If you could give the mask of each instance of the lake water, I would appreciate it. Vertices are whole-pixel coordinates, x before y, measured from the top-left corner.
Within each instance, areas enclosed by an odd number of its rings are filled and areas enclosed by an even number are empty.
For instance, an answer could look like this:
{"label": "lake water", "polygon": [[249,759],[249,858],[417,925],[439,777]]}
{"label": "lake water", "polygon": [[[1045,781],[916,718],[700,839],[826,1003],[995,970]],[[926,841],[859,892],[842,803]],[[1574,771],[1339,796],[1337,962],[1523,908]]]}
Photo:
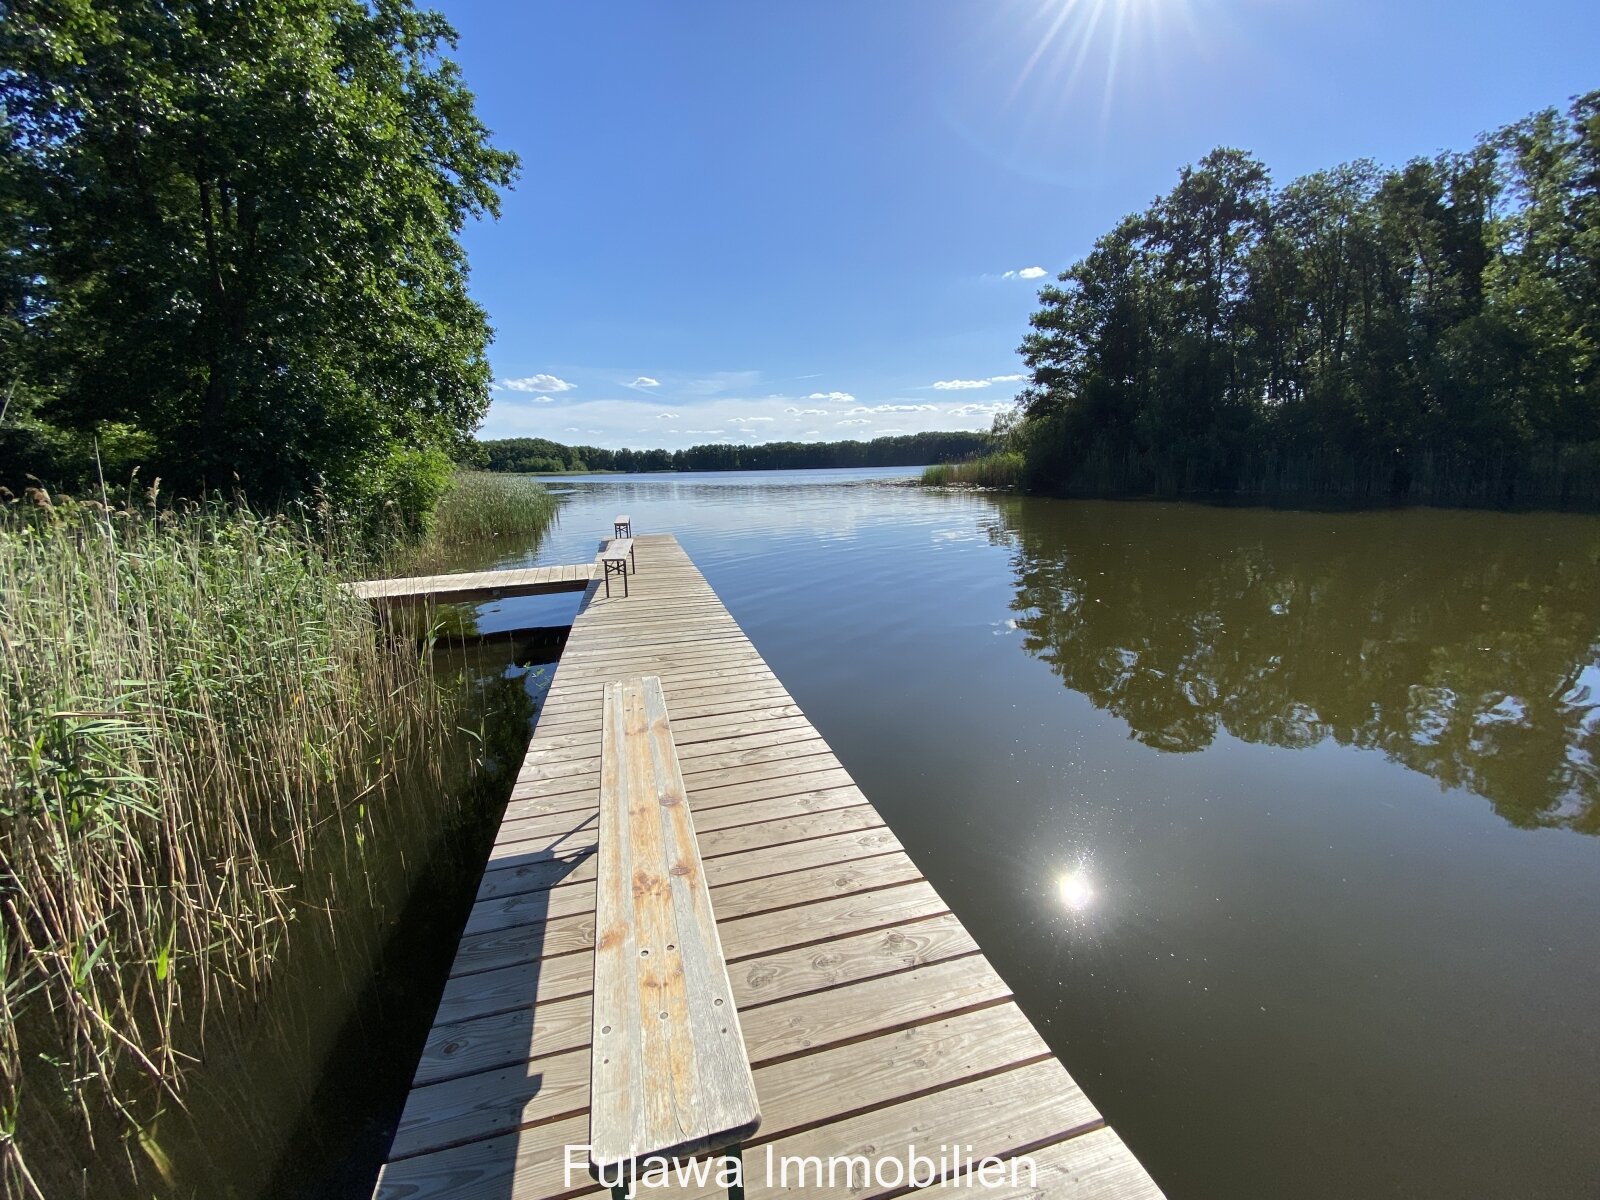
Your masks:
{"label": "lake water", "polygon": [[[587,561],[615,512],[628,511],[638,532],[674,532],[770,664],[982,946],[1061,1059],[1171,1197],[1594,1196],[1600,1189],[1600,586],[1600,518],[1423,510],[1334,514],[932,493],[883,485],[903,471],[575,477],[558,526],[534,552],[500,555],[499,565]],[[570,621],[572,598],[508,600],[481,613],[484,629]]]}

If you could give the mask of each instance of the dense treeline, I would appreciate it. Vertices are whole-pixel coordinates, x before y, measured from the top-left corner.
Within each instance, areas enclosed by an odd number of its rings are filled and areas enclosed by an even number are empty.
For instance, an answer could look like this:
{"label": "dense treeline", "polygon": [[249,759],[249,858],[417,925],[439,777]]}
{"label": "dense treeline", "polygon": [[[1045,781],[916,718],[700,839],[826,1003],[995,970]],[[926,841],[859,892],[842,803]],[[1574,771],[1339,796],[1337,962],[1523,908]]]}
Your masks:
{"label": "dense treeline", "polygon": [[488,406],[487,319],[467,291],[467,262],[457,237],[467,218],[496,212],[517,160],[492,146],[457,67],[444,57],[456,35],[441,17],[402,0],[261,0],[245,5],[134,0],[105,5],[53,0],[11,0],[0,23],[0,222],[7,252],[0,259],[0,484],[80,488],[101,470],[115,483],[136,467],[180,494],[241,487],[261,505],[315,493],[354,513],[422,523]]}
{"label": "dense treeline", "polygon": [[1026,459],[1029,485],[1043,490],[1102,493],[1225,492],[1499,504],[1597,504],[1600,493],[1600,91],[1487,135],[1469,151],[1417,159],[1396,170],[1355,162],[1274,187],[1263,164],[1235,149],[1219,149],[1182,173],[1176,188],[1096,241],[1091,252],[1044,289],[1021,353],[1032,373],[1011,436]]}
{"label": "dense treeline", "polygon": [[989,434],[969,432],[931,432],[881,437],[866,441],[815,442],[777,442],[758,445],[718,444],[699,445],[681,450],[612,450],[590,446],[569,446],[540,438],[519,438],[482,441],[475,447],[470,464],[493,471],[544,472],[618,471],[627,472],[757,470],[898,466],[915,466],[956,461],[984,451],[992,442]]}

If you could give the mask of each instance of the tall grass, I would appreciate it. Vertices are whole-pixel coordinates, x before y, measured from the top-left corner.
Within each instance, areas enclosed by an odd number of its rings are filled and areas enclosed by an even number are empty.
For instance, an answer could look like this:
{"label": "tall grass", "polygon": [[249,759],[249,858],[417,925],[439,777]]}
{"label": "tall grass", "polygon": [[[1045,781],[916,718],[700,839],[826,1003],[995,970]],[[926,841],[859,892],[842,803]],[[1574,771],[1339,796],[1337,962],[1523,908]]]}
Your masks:
{"label": "tall grass", "polygon": [[460,471],[437,508],[425,537],[417,544],[404,547],[389,561],[390,570],[422,573],[458,567],[463,545],[528,544],[553,522],[560,502],[542,484],[527,476],[481,471]]}
{"label": "tall grass", "polygon": [[[362,867],[369,848],[416,845],[415,831],[438,826],[459,715],[459,693],[437,686],[427,655],[376,636],[369,610],[339,587],[343,566],[306,522],[209,504],[165,509],[62,502],[37,491],[0,505],[0,1033],[0,1189],[10,1196],[153,1194],[175,1171],[158,1119],[183,1107],[192,1067],[251,1016],[279,974],[292,925],[309,919],[336,930],[335,910],[377,909],[386,901]],[[93,1183],[73,1170],[95,1161]]]}
{"label": "tall grass", "polygon": [[1024,457],[1019,453],[1000,452],[964,462],[930,466],[924,469],[921,479],[922,486],[937,487],[959,487],[1018,488],[1023,483]]}

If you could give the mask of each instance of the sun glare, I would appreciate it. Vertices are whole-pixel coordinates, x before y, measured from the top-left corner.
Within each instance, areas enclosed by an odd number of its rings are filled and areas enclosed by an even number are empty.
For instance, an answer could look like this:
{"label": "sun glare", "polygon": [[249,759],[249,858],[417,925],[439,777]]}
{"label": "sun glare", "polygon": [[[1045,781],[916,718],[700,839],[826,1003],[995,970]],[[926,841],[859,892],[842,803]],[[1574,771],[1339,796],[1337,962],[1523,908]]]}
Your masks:
{"label": "sun glare", "polygon": [[1011,87],[1013,101],[1037,75],[1066,90],[1098,77],[1103,79],[1102,107],[1109,109],[1123,58],[1133,58],[1173,26],[1183,27],[1192,33],[1194,23],[1188,0],[1043,0],[1035,7],[1024,34],[1032,46]]}
{"label": "sun glare", "polygon": [[1094,889],[1090,880],[1083,868],[1080,867],[1061,876],[1058,882],[1058,890],[1061,901],[1070,911],[1081,913],[1092,905],[1095,895]]}

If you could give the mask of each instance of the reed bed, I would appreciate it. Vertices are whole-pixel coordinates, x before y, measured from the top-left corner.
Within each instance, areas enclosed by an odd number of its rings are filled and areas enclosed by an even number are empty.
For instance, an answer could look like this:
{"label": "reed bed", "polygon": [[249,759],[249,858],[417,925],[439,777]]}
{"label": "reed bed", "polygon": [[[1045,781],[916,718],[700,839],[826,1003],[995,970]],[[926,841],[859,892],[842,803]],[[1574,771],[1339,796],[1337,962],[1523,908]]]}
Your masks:
{"label": "reed bed", "polygon": [[1017,488],[1023,484],[1024,462],[1023,456],[1017,453],[1001,452],[963,462],[930,466],[924,469],[921,479],[922,486],[937,487],[954,487]]}
{"label": "reed bed", "polygon": [[389,573],[426,573],[459,567],[462,547],[470,545],[491,548],[498,545],[526,547],[554,521],[560,501],[537,480],[521,475],[465,470],[458,472],[434,514],[425,536],[415,544],[401,544],[385,564]]}
{"label": "reed bed", "polygon": [[[159,1134],[161,1115],[183,1110],[191,1067],[251,1016],[278,973],[297,922],[315,921],[337,938],[342,925],[380,925],[384,898],[362,866],[371,847],[417,846],[416,830],[438,826],[446,802],[443,773],[460,748],[460,690],[440,687],[426,652],[376,635],[369,609],[338,586],[347,569],[312,521],[217,504],[168,506],[63,502],[37,490],[0,504],[0,1013],[0,1191],[9,1196],[173,1194],[173,1157]],[[471,515],[462,510],[442,524],[440,536],[460,538]],[[519,492],[498,510],[532,513],[537,501]],[[486,494],[469,476],[461,500]]]}

